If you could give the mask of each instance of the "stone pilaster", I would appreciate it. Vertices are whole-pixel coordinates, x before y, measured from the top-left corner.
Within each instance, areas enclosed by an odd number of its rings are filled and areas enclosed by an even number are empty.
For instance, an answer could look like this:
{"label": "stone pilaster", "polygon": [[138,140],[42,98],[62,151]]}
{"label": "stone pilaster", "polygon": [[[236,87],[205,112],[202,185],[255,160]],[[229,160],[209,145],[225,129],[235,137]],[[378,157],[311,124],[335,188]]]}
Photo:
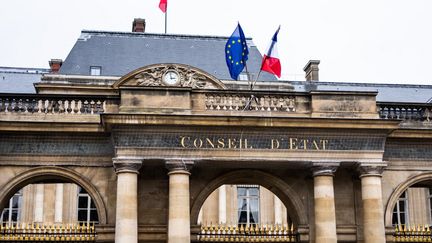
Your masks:
{"label": "stone pilaster", "polygon": [[315,243],[337,243],[336,222],[333,177],[338,165],[337,164],[333,165],[314,165],[312,168],[312,172],[314,179],[314,201],[315,223]]}
{"label": "stone pilaster", "polygon": [[386,243],[385,235],[384,212],[382,198],[381,175],[384,169],[384,165],[363,165],[361,164],[357,167],[360,175],[362,194],[363,213],[364,233],[364,243]]}
{"label": "stone pilaster", "polygon": [[138,178],[139,170],[142,165],[142,159],[138,158],[114,158],[113,161],[114,168],[117,175],[117,190],[116,213],[115,243],[138,243]]}
{"label": "stone pilaster", "polygon": [[193,165],[193,161],[176,160],[166,161],[166,166],[169,171],[168,173],[169,177],[169,201],[168,234],[168,243],[190,243],[190,202],[189,181],[190,171]]}

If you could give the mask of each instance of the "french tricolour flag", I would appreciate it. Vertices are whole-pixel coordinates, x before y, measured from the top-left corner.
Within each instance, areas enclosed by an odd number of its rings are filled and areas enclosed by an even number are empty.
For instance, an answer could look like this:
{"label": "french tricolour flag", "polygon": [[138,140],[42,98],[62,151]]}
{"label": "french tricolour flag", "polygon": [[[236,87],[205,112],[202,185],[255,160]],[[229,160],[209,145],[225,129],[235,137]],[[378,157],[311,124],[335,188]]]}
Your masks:
{"label": "french tricolour flag", "polygon": [[264,55],[261,67],[261,70],[264,71],[271,73],[279,77],[280,79],[281,75],[281,65],[277,49],[277,36],[280,29],[280,25],[279,27],[272,38],[272,41],[265,55]]}

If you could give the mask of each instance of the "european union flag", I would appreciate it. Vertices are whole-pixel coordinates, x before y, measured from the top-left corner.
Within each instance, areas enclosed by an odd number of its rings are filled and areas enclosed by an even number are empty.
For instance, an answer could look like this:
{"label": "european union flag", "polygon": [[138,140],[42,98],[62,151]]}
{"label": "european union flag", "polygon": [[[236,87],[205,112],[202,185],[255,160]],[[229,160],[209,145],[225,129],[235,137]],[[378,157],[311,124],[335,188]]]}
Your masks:
{"label": "european union flag", "polygon": [[246,42],[246,38],[239,23],[237,27],[231,36],[228,40],[225,47],[226,62],[232,79],[236,80],[246,65],[246,62],[248,58],[249,51]]}

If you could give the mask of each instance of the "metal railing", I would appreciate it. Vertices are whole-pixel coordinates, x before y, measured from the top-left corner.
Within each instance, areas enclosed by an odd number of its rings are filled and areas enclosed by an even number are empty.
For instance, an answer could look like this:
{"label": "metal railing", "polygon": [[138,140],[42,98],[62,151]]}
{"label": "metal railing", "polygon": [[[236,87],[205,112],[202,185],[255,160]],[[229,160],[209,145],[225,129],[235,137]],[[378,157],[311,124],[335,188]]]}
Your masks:
{"label": "metal railing", "polygon": [[249,226],[243,225],[237,225],[233,226],[223,225],[211,225],[201,226],[201,230],[198,236],[198,241],[201,242],[244,242],[242,243],[251,242],[298,242],[298,235],[297,231],[294,227],[294,225],[289,226],[287,225],[259,225],[258,224]]}
{"label": "metal railing", "polygon": [[394,238],[395,242],[432,242],[432,233],[430,227],[431,226],[425,225],[409,226],[403,225],[399,225],[395,227]]}
{"label": "metal railing", "polygon": [[31,223],[27,224],[23,223],[11,224],[0,224],[0,242],[95,242],[96,240],[97,234],[95,230],[94,224],[68,224],[64,225],[54,224],[45,224]]}

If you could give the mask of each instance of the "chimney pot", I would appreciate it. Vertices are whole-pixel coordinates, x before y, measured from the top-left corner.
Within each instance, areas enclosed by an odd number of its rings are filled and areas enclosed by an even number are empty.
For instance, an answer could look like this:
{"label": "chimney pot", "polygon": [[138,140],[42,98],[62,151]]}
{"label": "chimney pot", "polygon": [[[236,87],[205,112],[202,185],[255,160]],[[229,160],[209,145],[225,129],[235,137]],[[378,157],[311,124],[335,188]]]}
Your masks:
{"label": "chimney pot", "polygon": [[137,18],[135,18],[133,22],[132,31],[133,32],[139,32],[144,33],[145,31],[145,26],[146,24],[145,19]]}
{"label": "chimney pot", "polygon": [[50,73],[58,73],[60,69],[61,65],[62,67],[63,60],[61,59],[51,59],[49,62],[50,69]]}
{"label": "chimney pot", "polygon": [[319,70],[318,65],[320,64],[320,60],[310,60],[306,65],[303,70],[305,71],[305,75],[306,81],[319,81]]}

